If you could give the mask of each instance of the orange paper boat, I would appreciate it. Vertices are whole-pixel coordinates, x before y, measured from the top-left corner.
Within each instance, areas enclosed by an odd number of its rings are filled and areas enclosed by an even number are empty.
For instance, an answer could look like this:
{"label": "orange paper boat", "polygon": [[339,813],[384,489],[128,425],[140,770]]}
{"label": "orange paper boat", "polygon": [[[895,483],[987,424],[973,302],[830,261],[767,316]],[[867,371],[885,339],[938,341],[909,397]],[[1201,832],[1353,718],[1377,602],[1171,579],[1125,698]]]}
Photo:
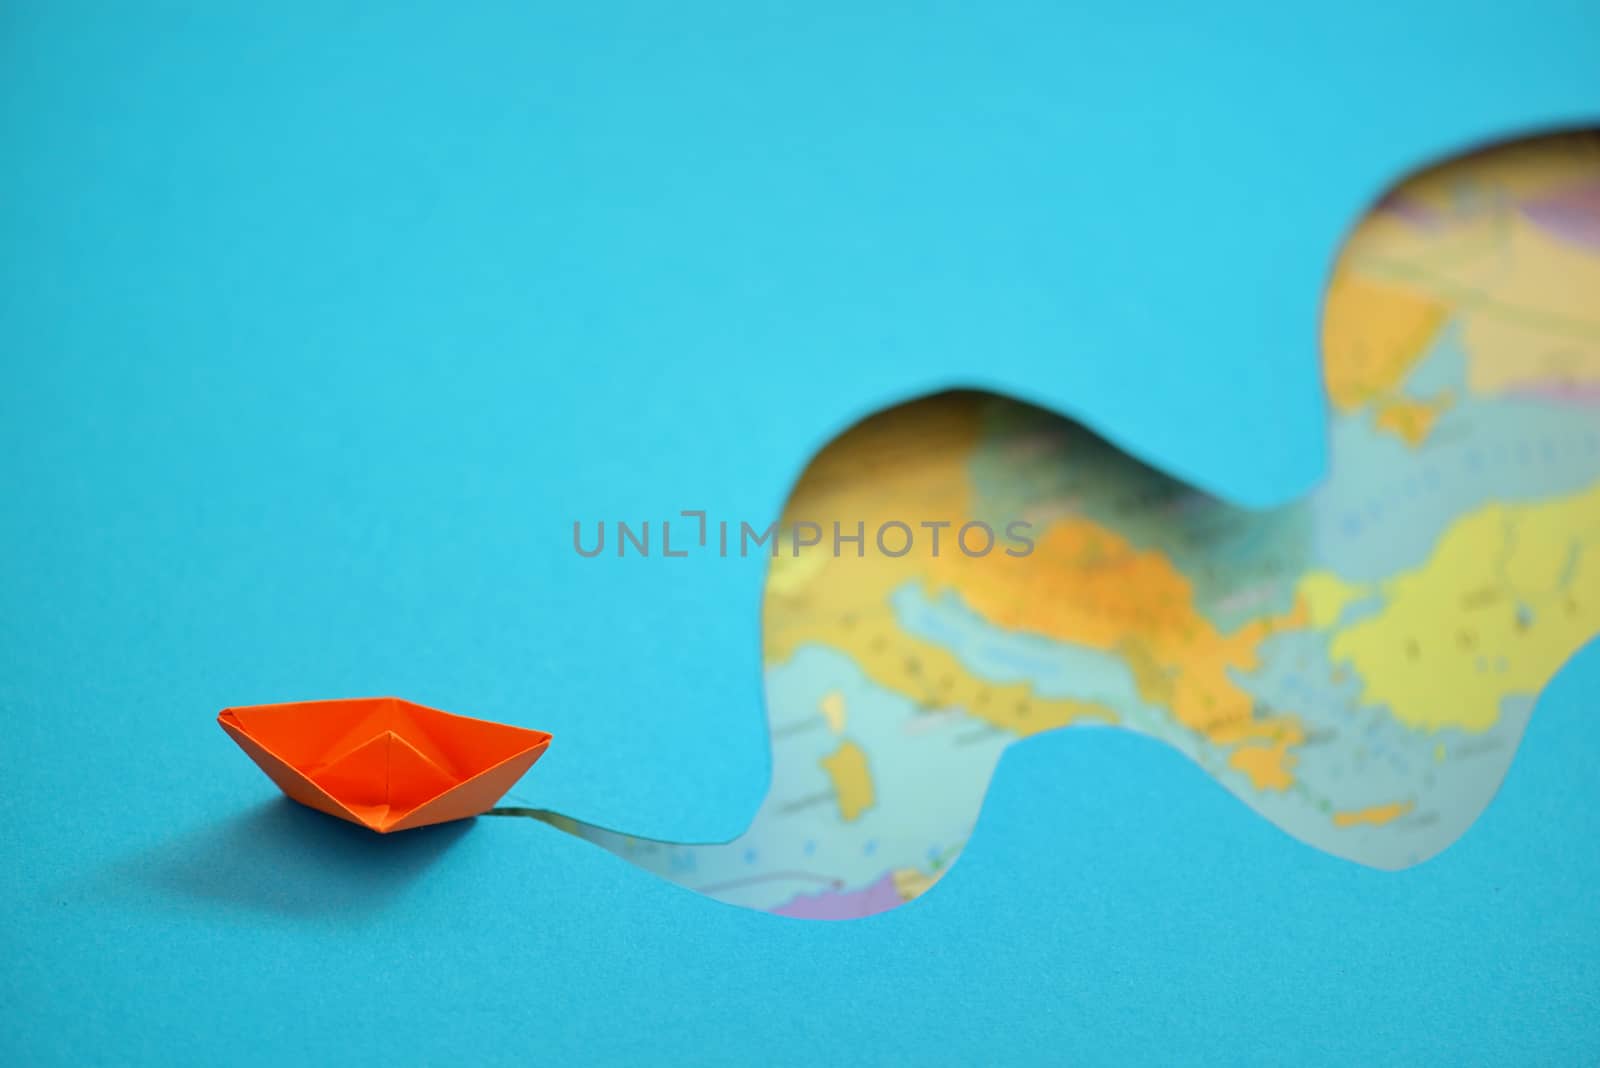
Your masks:
{"label": "orange paper boat", "polygon": [[392,697],[301,702],[231,708],[221,711],[217,722],[289,797],[305,805],[383,833],[470,817],[490,809],[545,752],[552,738],[549,733],[456,715]]}

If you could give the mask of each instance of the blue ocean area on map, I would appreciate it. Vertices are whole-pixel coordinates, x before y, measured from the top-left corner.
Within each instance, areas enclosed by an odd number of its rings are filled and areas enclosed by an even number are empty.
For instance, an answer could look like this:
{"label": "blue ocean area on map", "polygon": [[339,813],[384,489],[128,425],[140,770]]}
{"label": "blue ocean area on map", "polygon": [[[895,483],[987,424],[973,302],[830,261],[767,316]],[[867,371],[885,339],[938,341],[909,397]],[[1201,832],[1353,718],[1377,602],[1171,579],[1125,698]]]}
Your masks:
{"label": "blue ocean area on map", "polygon": [[[1415,464],[1402,440],[1374,433],[1369,418],[1332,421],[1330,451],[1336,465],[1361,472],[1361,479],[1334,481],[1320,491],[1316,545],[1327,566],[1349,579],[1378,578],[1421,563],[1438,537],[1445,520],[1487,500],[1528,500],[1571,492],[1587,486],[1600,462],[1600,428],[1591,410],[1577,405],[1562,407],[1539,402],[1475,398],[1466,388],[1466,363],[1458,332],[1447,328],[1407,381],[1406,388],[1427,398],[1444,392],[1461,400],[1441,417],[1424,461]],[[1430,500],[1435,522],[1386,522],[1393,511],[1413,507],[1419,496]]]}

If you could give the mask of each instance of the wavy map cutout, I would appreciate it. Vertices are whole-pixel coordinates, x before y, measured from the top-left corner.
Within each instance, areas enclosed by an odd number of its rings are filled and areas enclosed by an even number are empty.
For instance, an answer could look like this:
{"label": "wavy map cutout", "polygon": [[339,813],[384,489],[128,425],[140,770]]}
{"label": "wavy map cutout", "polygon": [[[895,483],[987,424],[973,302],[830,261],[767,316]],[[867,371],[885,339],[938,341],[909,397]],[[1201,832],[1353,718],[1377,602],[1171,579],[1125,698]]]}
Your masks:
{"label": "wavy map cutout", "polygon": [[[497,811],[543,819],[676,883],[735,905],[808,919],[863,918],[915,899],[949,869],[970,836],[996,763],[1007,746],[1056,727],[1118,726],[1167,741],[1286,833],[1327,852],[1381,869],[1407,868],[1443,851],[1477,819],[1505,775],[1541,688],[1600,627],[1600,158],[1600,137],[1570,134],[1493,150],[1413,177],[1383,201],[1349,237],[1328,289],[1322,338],[1332,440],[1329,478],[1306,499],[1272,511],[1249,511],[1208,496],[1150,468],[1071,420],[997,396],[960,391],[922,399],[867,418],[815,457],[792,493],[766,586],[763,622],[773,786],[749,830],[731,843],[696,846],[645,840],[530,808]],[[970,521],[1030,524],[1032,553],[971,556],[951,548],[952,533]],[[867,530],[862,552],[788,551],[799,523]],[[890,522],[948,524],[940,554],[922,536],[900,557],[883,552],[871,533]]]}

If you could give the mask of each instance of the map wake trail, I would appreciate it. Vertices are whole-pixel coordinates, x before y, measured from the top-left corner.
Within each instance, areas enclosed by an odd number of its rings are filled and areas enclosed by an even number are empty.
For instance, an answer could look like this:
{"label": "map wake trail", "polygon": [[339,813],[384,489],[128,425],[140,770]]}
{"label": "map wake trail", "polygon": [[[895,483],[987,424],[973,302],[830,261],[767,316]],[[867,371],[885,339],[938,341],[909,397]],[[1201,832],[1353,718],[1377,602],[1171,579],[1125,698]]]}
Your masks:
{"label": "map wake trail", "polygon": [[955,860],[971,833],[998,759],[1009,746],[1048,729],[1116,726],[1168,742],[1277,827],[1318,849],[1382,870],[1411,867],[1447,848],[1478,818],[1505,776],[1541,689],[1600,628],[1600,253],[1600,139],[1567,135],[1474,156],[1408,180],[1353,231],[1330,284],[1321,334],[1331,440],[1329,477],[1305,499],[1267,512],[1239,508],[1182,484],[1064,417],[997,396],[962,391],[920,399],[866,419],[821,450],[793,490],[780,526],[905,523],[915,530],[1026,524],[1031,552],[973,554],[920,538],[899,556],[866,539],[861,552],[787,551],[770,560],[762,622],[773,785],[748,831],[728,844],[683,844],[646,840],[528,807],[496,812],[544,820],[681,885],[736,905],[809,919],[848,919],[885,911],[927,892]]}

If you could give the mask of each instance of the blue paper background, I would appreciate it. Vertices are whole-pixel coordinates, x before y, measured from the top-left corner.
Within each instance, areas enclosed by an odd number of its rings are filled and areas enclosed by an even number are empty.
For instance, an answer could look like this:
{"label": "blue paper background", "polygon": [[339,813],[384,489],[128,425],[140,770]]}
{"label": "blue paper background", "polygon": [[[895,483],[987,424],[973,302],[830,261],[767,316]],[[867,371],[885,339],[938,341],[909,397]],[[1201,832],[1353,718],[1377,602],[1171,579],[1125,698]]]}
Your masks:
{"label": "blue paper background", "polygon": [[578,559],[572,521],[666,519],[686,507],[764,523],[813,449],[860,414],[915,393],[957,384],[996,388],[1082,416],[1146,457],[1240,500],[1265,504],[1302,492],[1324,462],[1315,336],[1322,285],[1344,229],[1405,169],[1497,136],[1600,116],[1592,3],[1520,5],[1353,3],[1307,15],[1267,5],[1061,12],[1058,5],[482,5],[6,5],[0,34],[0,698],[9,818],[0,839],[5,1052],[33,1061],[280,1058],[517,1060],[542,1051],[809,1060],[831,1053],[954,1057],[1182,1048],[1206,1057],[1422,1052],[1595,1054],[1594,802],[1579,695],[1598,678],[1592,649],[1541,706],[1503,805],[1443,860],[1399,877],[1360,871],[1289,842],[1171,754],[1122,736],[1051,738],[1008,757],[971,854],[929,899],[866,925],[804,926],[738,913],[663,886],[578,842],[514,821],[377,841],[284,805],[211,721],[223,705],[379,692],[554,731],[557,743],[518,794],[594,821],[662,837],[724,839],[743,827],[767,783],[759,668],[759,561]]}
{"label": "blue paper background", "polygon": [[1600,1054],[1600,923],[1595,922],[1600,794],[1591,698],[1600,688],[1600,650],[1592,647],[1561,675],[1543,701],[1501,795],[1463,840],[1419,869],[1385,874],[1331,858],[1284,836],[1171,749],[1119,731],[1064,731],[1007,751],[971,846],[937,888],[914,903],[868,920],[834,924],[787,920],[725,906],[659,880],[581,841],[531,821],[486,819],[383,839],[261,794],[234,763],[211,761],[168,796],[84,796],[34,812],[18,831],[28,863],[3,869],[7,1063],[184,1063],[497,1064],[582,1063],[1011,1063],[1592,1064]]}

